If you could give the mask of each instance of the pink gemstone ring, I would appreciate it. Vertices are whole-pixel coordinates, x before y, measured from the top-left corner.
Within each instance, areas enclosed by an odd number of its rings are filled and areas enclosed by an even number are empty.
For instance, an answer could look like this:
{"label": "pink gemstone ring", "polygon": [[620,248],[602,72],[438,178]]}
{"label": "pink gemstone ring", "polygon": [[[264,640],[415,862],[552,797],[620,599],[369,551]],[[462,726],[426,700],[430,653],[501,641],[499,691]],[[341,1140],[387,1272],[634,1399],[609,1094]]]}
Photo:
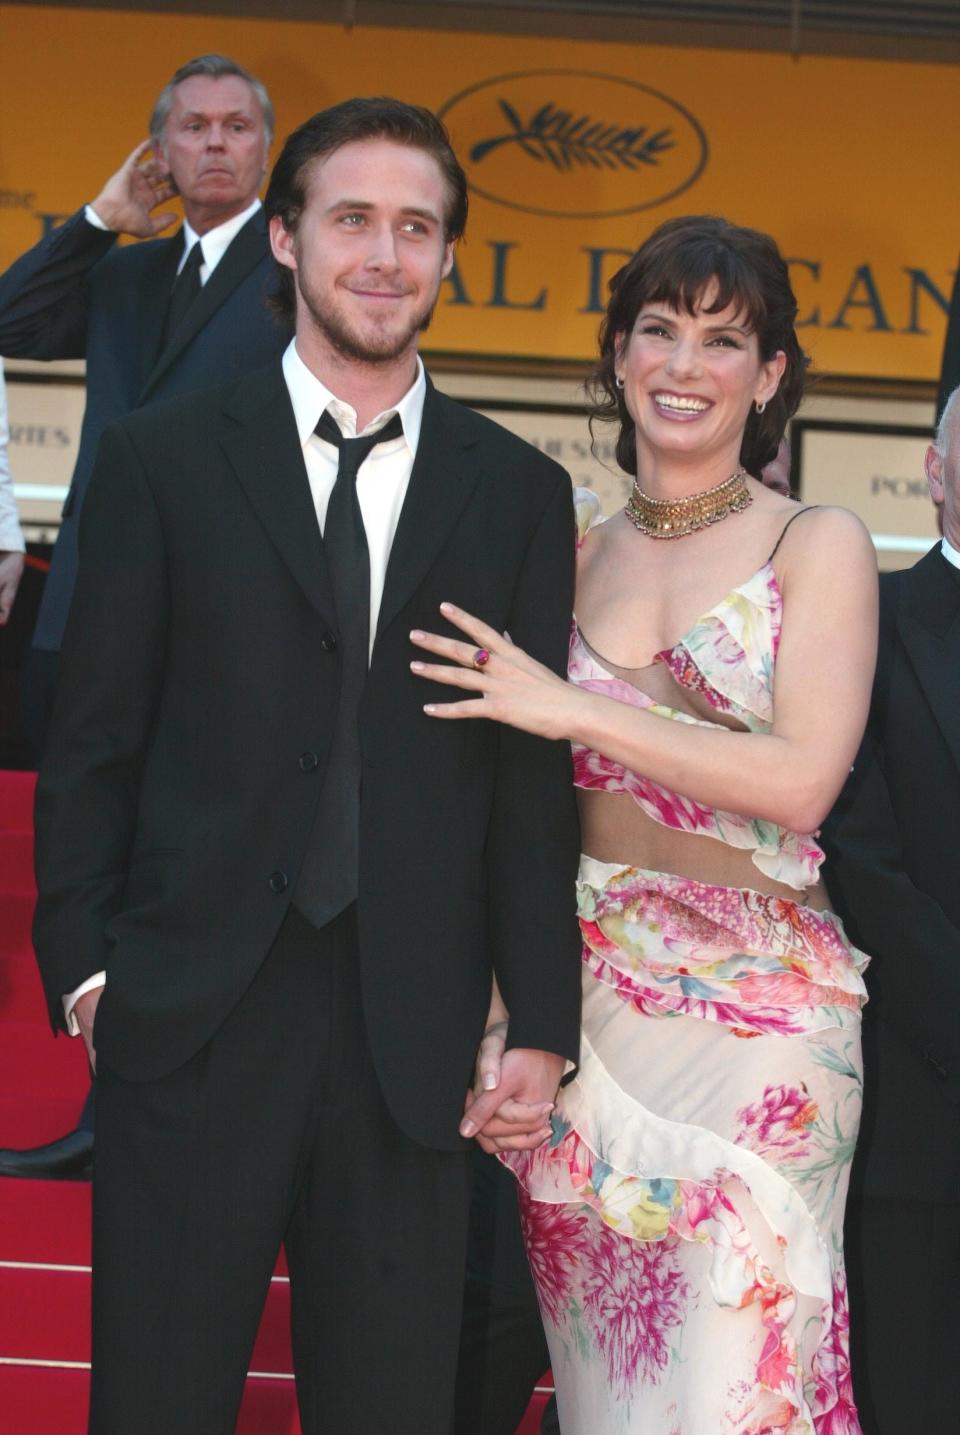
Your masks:
{"label": "pink gemstone ring", "polygon": [[474,653],[472,662],[475,669],[482,670],[488,662],[491,656],[489,651],[484,648],[478,648]]}

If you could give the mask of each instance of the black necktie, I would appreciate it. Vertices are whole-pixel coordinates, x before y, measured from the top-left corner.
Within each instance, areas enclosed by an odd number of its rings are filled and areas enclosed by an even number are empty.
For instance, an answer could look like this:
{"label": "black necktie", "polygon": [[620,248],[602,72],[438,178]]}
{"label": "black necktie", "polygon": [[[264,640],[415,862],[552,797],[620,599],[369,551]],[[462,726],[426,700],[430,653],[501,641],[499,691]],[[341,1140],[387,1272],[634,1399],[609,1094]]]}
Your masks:
{"label": "black necktie", "polygon": [[323,539],[337,614],[341,681],[336,724],[316,819],[294,893],[294,904],[315,926],[323,926],[353,901],[358,894],[361,763],[359,732],[359,707],[368,668],[370,632],[370,575],[369,552],[355,483],[362,463],[374,447],[402,436],[402,422],[397,414],[378,432],[353,439],[344,437],[332,417],[325,412],[316,428],[317,435],[339,447],[338,471],[327,509]]}
{"label": "black necktie", "polygon": [[202,288],[200,280],[200,268],[204,261],[201,243],[198,239],[192,246],[171,290],[161,338],[161,353],[167,347]]}

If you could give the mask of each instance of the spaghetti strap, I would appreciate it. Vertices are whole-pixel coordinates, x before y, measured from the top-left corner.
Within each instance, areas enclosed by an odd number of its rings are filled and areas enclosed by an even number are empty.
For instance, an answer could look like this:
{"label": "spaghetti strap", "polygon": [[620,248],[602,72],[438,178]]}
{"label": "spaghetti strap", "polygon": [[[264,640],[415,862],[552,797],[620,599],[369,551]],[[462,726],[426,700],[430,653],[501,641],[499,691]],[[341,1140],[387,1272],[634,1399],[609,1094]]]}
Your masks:
{"label": "spaghetti strap", "polygon": [[771,562],[779,548],[787,531],[793,522],[799,517],[808,512],[815,510],[820,505],[809,505],[798,510],[798,512],[794,513],[784,526],[767,560],[767,563]]}

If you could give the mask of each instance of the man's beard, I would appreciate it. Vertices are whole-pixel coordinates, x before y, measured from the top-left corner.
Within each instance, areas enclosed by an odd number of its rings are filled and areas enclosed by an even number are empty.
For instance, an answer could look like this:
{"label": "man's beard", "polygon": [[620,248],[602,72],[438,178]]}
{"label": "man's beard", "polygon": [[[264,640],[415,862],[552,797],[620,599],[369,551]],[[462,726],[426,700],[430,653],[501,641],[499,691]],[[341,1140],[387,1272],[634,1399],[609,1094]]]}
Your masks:
{"label": "man's beard", "polygon": [[298,291],[316,327],[332,347],[345,358],[367,364],[385,364],[393,362],[407,352],[416,336],[427,329],[432,319],[437,297],[435,292],[429,303],[413,313],[403,329],[378,331],[374,325],[362,333],[350,324],[336,305],[324,303],[318,296],[307,291],[298,271],[297,278]]}

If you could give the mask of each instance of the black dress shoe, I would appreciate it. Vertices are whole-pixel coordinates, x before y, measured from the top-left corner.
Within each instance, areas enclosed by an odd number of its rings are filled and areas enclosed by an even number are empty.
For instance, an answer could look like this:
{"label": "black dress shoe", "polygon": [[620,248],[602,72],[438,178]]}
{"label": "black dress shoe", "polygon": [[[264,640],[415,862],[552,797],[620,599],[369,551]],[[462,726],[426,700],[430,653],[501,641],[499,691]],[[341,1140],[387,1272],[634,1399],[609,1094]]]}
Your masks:
{"label": "black dress shoe", "polygon": [[0,1149],[0,1177],[16,1177],[30,1179],[88,1180],[91,1176],[94,1141],[93,1130],[79,1128],[50,1143],[26,1150]]}

